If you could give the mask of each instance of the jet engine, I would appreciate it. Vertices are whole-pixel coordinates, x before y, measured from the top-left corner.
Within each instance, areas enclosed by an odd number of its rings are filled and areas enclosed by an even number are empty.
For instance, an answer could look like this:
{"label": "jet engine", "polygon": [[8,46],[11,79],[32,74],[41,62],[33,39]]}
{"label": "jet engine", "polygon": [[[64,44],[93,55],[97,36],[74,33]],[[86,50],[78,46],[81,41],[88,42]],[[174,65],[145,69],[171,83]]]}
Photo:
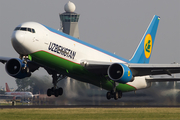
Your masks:
{"label": "jet engine", "polygon": [[7,62],[5,67],[6,71],[10,76],[20,79],[27,77],[30,77],[31,75],[31,73],[29,71],[28,65],[24,63],[23,64],[23,60],[15,58],[13,58],[8,61]]}
{"label": "jet engine", "polygon": [[133,79],[132,73],[128,66],[125,65],[121,63],[115,63],[111,65],[110,65],[107,72],[110,79],[116,82],[125,84],[126,83],[134,80]]}

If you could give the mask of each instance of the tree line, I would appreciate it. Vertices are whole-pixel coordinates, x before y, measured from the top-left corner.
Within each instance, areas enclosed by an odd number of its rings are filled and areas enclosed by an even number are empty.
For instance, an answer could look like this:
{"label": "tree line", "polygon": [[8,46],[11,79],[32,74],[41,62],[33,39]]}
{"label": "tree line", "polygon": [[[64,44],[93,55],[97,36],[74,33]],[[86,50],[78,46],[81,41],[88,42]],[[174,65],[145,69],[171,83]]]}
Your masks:
{"label": "tree line", "polygon": [[34,94],[39,94],[37,93],[46,94],[47,88],[53,87],[52,86],[52,82],[51,78],[52,79],[51,77],[46,75],[44,76],[39,77],[34,75],[30,76],[32,77],[28,77],[23,79],[17,79],[15,80],[18,88],[17,87],[16,91],[29,91],[33,93]]}

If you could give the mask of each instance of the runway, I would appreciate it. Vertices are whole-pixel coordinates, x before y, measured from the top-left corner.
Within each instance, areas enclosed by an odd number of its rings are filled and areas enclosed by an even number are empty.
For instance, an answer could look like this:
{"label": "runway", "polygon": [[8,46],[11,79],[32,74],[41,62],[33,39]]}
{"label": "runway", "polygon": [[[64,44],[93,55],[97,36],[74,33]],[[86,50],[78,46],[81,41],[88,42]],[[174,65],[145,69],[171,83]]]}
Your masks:
{"label": "runway", "polygon": [[0,106],[0,109],[5,108],[138,108],[149,107],[147,108],[152,107],[152,108],[155,107],[176,107],[176,108],[180,107],[180,105],[18,105],[12,106],[8,105],[10,106]]}

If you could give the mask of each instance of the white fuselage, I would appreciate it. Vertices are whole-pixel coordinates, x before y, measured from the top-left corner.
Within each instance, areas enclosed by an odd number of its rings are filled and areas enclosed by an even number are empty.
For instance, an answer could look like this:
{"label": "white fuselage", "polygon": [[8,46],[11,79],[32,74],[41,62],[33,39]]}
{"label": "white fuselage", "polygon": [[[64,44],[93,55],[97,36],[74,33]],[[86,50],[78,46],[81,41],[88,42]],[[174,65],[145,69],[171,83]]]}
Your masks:
{"label": "white fuselage", "polygon": [[[38,52],[39,51],[44,51],[64,59],[72,62],[76,64],[80,64],[83,60],[98,61],[102,62],[123,63],[128,63],[129,61],[120,57],[116,55],[101,49],[77,39],[67,35],[67,36],[60,32],[52,30],[41,24],[34,22],[27,22],[18,26],[18,27],[29,28],[33,28],[35,31],[35,33],[23,30],[14,31],[12,37],[12,44],[14,48],[18,53],[22,55],[26,55]],[[136,77],[133,82],[126,83],[136,88],[137,89],[145,88],[151,86],[149,85],[151,84],[146,82],[145,77]],[[66,53],[66,55],[63,54]]]}
{"label": "white fuselage", "polygon": [[30,92],[7,92],[4,94],[8,95],[12,95],[16,97],[17,98],[33,98],[33,94]]}
{"label": "white fuselage", "polygon": [[[114,54],[109,55],[108,53],[104,53],[104,50],[98,48],[97,50],[95,46],[89,46],[89,44],[82,44],[85,42],[80,43],[79,41],[73,40],[69,38],[63,36],[53,32],[49,30],[41,24],[33,22],[28,22],[20,25],[21,27],[30,28],[34,28],[36,32],[37,33],[32,33],[28,31],[14,31],[13,35],[11,36],[18,38],[18,41],[12,40],[13,46],[18,53],[21,54],[28,54],[33,53],[38,51],[42,51],[42,50],[50,53],[78,64],[83,60],[89,60],[105,62],[109,62],[126,63],[126,62],[118,58],[112,56]],[[76,52],[74,59],[64,56],[55,52],[55,48],[48,50],[50,43],[58,45]]]}

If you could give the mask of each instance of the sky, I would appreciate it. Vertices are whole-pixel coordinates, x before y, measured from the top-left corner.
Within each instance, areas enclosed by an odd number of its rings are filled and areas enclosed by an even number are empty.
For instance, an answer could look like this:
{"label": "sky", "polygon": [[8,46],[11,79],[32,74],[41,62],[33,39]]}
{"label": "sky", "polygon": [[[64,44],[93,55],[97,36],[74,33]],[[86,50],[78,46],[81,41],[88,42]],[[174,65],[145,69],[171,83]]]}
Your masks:
{"label": "sky", "polygon": [[[110,0],[71,0],[76,6],[76,13],[80,14],[80,18],[78,23],[79,27],[80,39],[84,41],[106,50],[116,54],[126,59],[130,59],[137,47],[140,41],[152,18],[155,14],[161,17],[158,29],[154,46],[151,57],[150,63],[156,63],[160,64],[171,63],[175,62],[180,63],[179,45],[180,19],[180,0]],[[33,21],[41,23],[45,25],[56,29],[60,29],[60,24],[59,13],[64,13],[64,6],[69,0],[0,0],[0,56],[13,57],[18,57],[20,56],[16,53],[11,44],[11,36],[13,31],[15,27],[24,22]],[[9,76],[6,72],[4,64],[0,64],[0,87],[3,86],[4,88],[6,82],[12,87],[17,88],[15,81],[15,78]],[[33,74],[40,74],[49,75],[42,69],[41,69]]]}

